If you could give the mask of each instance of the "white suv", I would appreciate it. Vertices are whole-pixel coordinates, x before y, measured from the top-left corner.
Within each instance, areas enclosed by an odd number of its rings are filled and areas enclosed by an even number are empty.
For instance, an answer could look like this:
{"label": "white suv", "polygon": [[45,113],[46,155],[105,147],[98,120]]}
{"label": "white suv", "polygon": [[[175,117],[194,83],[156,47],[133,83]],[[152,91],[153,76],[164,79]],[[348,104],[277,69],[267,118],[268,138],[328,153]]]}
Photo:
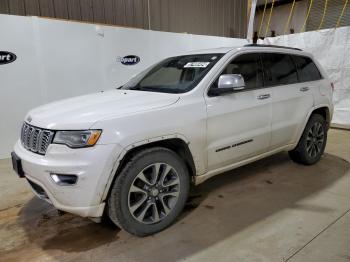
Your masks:
{"label": "white suv", "polygon": [[196,52],[186,55],[168,58],[149,68],[118,89],[69,99],[42,106],[29,112],[22,127],[21,137],[12,153],[13,167],[20,176],[26,178],[36,194],[54,205],[57,209],[98,220],[105,214],[116,224],[130,233],[140,236],[152,234],[165,228],[175,221],[184,207],[189,191],[190,183],[198,184],[215,175],[282,151],[289,151],[290,157],[296,162],[308,165],[316,163],[324,152],[328,130],[333,111],[332,100],[332,85],[318,63],[314,61],[311,55],[296,49],[274,46],[249,45],[241,47],[216,49]]}

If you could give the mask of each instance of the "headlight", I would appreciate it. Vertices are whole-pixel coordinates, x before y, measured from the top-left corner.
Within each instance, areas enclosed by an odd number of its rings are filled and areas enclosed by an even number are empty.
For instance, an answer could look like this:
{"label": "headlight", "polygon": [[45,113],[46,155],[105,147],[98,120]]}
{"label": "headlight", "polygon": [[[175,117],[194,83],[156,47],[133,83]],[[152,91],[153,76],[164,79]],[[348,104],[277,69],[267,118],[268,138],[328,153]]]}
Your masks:
{"label": "headlight", "polygon": [[95,145],[99,138],[102,132],[101,130],[86,130],[82,131],[57,131],[54,138],[53,143],[67,145],[68,147],[75,148],[90,147]]}

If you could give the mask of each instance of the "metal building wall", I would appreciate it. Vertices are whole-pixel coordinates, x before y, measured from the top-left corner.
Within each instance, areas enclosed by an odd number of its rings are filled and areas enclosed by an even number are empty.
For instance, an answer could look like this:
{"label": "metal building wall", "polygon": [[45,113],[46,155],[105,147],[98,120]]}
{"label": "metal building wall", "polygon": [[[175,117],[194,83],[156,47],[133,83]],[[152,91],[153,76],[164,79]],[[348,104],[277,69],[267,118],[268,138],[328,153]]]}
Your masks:
{"label": "metal building wall", "polygon": [[31,15],[74,20],[139,28],[173,32],[183,32],[197,34],[244,38],[246,37],[247,20],[247,0],[0,0],[0,13],[4,14],[25,15]]}
{"label": "metal building wall", "polygon": [[[345,0],[328,0],[325,18],[321,29],[332,28],[336,26],[339,17],[344,6]],[[308,21],[306,27],[307,31],[317,30],[319,26],[322,19],[323,14],[325,5],[325,0],[316,0],[318,1],[313,1],[313,3]],[[339,26],[350,26],[350,3],[348,3],[343,16],[341,22]]]}

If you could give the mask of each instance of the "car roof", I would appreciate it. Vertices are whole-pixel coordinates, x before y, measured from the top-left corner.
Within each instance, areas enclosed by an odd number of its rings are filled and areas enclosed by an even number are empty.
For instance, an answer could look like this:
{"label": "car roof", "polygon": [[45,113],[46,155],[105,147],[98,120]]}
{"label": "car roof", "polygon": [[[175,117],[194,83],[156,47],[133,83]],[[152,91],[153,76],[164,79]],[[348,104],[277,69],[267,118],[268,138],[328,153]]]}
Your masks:
{"label": "car roof", "polygon": [[262,52],[281,52],[290,54],[294,54],[313,57],[312,56],[312,55],[300,49],[296,48],[283,46],[269,45],[251,44],[249,44],[245,45],[228,47],[224,47],[209,49],[190,51],[192,52],[187,52],[187,54],[201,54],[220,53],[225,54],[231,51],[253,51],[251,50]]}
{"label": "car roof", "polygon": [[240,48],[243,46],[235,46],[233,47],[221,47],[209,49],[195,50],[186,52],[186,54],[215,54],[213,53],[221,54],[219,53],[225,54],[231,51],[231,50]]}

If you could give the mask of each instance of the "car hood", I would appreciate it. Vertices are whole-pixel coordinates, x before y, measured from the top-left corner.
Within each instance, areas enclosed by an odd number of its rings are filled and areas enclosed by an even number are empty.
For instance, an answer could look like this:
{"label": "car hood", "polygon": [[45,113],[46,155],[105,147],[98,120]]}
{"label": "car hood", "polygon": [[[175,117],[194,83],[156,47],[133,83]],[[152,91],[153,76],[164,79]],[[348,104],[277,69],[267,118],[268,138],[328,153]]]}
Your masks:
{"label": "car hood", "polygon": [[55,130],[67,130],[88,129],[96,122],[104,119],[123,116],[167,106],[177,102],[180,96],[173,94],[125,90],[112,90],[110,91],[76,97],[55,102],[39,107],[30,111],[24,120],[34,126]]}

